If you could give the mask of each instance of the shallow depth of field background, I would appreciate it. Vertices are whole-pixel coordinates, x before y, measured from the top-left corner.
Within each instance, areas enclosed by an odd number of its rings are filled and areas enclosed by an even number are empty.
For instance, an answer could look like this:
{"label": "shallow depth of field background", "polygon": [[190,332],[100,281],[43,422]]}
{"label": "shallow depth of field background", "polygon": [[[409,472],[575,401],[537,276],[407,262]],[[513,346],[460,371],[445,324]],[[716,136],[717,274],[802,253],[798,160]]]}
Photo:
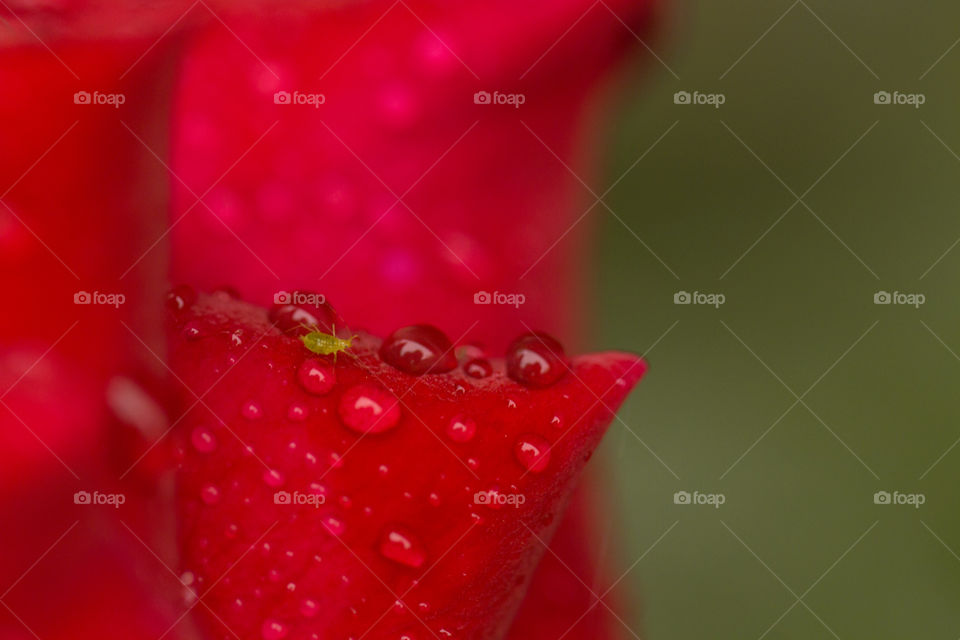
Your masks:
{"label": "shallow depth of field background", "polygon": [[[603,230],[594,281],[597,298],[595,346],[649,351],[651,371],[620,415],[636,436],[616,422],[593,466],[607,476],[620,523],[604,523],[618,544],[609,553],[623,569],[645,554],[622,581],[634,603],[625,621],[651,638],[957,638],[960,634],[960,445],[951,449],[960,436],[960,245],[941,257],[960,237],[960,44],[934,64],[960,37],[960,6],[950,3],[779,1],[750,0],[733,4],[697,2],[672,13],[662,42],[650,44],[680,78],[649,58],[631,67],[630,86],[608,134],[606,168],[594,190],[601,193],[677,121],[676,125],[612,191],[605,201],[675,273],[678,280],[601,206],[591,214]],[[727,300],[721,308],[673,305],[676,291],[722,292]],[[725,94],[723,107],[674,105],[673,94],[679,90]],[[922,107],[874,105],[873,94],[881,90],[925,94]],[[674,491],[724,493],[723,507],[674,505]],[[922,307],[874,305],[874,293],[882,291],[924,294]],[[924,494],[922,507],[873,504],[875,491]],[[723,78],[719,78],[766,30],[771,29]]]}

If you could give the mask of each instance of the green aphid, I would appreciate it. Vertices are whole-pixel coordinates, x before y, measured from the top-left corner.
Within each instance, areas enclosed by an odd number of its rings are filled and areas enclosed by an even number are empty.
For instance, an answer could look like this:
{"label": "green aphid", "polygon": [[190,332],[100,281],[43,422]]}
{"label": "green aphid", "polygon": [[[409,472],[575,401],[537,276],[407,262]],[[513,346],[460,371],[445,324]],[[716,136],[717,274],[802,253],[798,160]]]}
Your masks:
{"label": "green aphid", "polygon": [[319,331],[318,327],[311,327],[311,331],[305,335],[301,336],[301,340],[306,348],[313,353],[321,355],[333,355],[335,363],[338,354],[352,347],[353,340],[358,337],[355,335],[347,339],[342,339],[336,336],[335,327],[332,328],[334,333],[330,334]]}

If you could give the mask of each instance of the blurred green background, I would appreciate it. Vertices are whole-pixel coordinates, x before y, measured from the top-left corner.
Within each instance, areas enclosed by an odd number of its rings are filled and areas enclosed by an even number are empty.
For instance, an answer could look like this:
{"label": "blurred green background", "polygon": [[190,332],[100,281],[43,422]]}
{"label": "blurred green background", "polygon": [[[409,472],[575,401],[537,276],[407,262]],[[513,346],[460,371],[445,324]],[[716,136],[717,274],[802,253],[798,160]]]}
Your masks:
{"label": "blurred green background", "polygon": [[[632,231],[600,206],[592,214],[603,229],[595,275],[597,347],[628,347],[648,354],[652,370],[622,411],[593,466],[606,475],[619,520],[603,523],[617,541],[615,563],[634,604],[624,622],[648,638],[958,638],[960,632],[960,522],[956,489],[960,478],[960,303],[957,292],[960,246],[946,253],[960,237],[960,44],[960,6],[955,3],[748,1],[733,3],[700,2],[674,7],[659,41],[649,42],[668,68],[649,57],[637,61],[606,145],[610,152],[598,193],[627,173],[604,200]],[[723,293],[723,306],[674,305],[676,291]],[[674,104],[675,91],[724,94],[722,107]],[[874,104],[875,91],[924,94],[921,107]],[[676,491],[724,494],[721,507],[674,504]],[[923,306],[873,304],[877,291],[924,294]],[[876,491],[924,494],[923,506],[874,504]]]}

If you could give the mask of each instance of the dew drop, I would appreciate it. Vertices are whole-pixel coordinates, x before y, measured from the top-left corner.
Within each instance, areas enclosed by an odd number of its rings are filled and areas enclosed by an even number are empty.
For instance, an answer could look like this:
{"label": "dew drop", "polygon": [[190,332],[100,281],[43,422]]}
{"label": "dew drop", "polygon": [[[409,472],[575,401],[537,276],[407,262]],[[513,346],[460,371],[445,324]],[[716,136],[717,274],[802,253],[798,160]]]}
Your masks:
{"label": "dew drop", "polygon": [[480,358],[475,358],[466,362],[463,367],[466,374],[470,377],[480,379],[488,377],[492,374],[492,365],[486,359]]}
{"label": "dew drop", "polygon": [[195,290],[190,285],[180,285],[175,287],[167,293],[166,302],[167,308],[175,312],[179,312],[193,305],[197,297]]}
{"label": "dew drop", "polygon": [[339,415],[345,426],[354,431],[361,433],[378,433],[391,429],[398,424],[401,412],[396,398],[382,388],[367,384],[361,384],[349,388],[341,398],[338,409]]}
{"label": "dew drop", "polygon": [[200,493],[201,500],[208,505],[212,505],[220,501],[221,494],[220,489],[214,485],[208,483],[203,486]]}
{"label": "dew drop", "polygon": [[447,427],[446,432],[449,438],[456,442],[462,443],[470,441],[475,435],[477,427],[476,423],[473,419],[463,415],[457,415],[450,420]]}
{"label": "dew drop", "polygon": [[241,411],[243,417],[249,420],[256,420],[262,417],[262,408],[256,401],[248,401],[242,406]]}
{"label": "dew drop", "polygon": [[283,485],[285,479],[282,473],[277,470],[272,469],[264,472],[263,477],[264,482],[269,486],[276,487]]}
{"label": "dew drop", "polygon": [[288,632],[287,626],[274,619],[266,619],[261,628],[261,633],[263,640],[281,640],[287,636]]}
{"label": "dew drop", "polygon": [[209,453],[214,451],[217,447],[217,442],[215,436],[207,427],[199,426],[194,428],[191,434],[191,443],[196,450],[201,453]]}
{"label": "dew drop", "polygon": [[345,532],[346,525],[342,518],[332,514],[327,514],[322,519],[322,523],[326,530],[333,535],[340,536]]}
{"label": "dew drop", "polygon": [[426,554],[422,545],[413,533],[405,528],[394,526],[385,531],[381,538],[379,550],[384,557],[395,562],[413,568],[419,568],[425,560]]}
{"label": "dew drop", "polygon": [[547,467],[550,459],[550,443],[544,438],[535,434],[524,434],[519,437],[514,446],[514,454],[519,463],[530,471],[535,473],[544,471]]}
{"label": "dew drop", "polygon": [[526,386],[536,388],[547,387],[557,382],[566,372],[568,367],[563,348],[557,340],[544,333],[531,333],[520,336],[509,346],[506,358],[508,375],[514,380]]}
{"label": "dew drop", "polygon": [[387,363],[399,370],[412,375],[421,375],[427,373],[443,373],[453,370],[458,364],[449,338],[439,329],[431,325],[414,325],[399,329],[389,336],[383,343],[380,349],[380,357]]}
{"label": "dew drop", "polygon": [[[295,335],[304,335],[316,328],[328,333],[333,333],[333,327],[338,324],[343,325],[337,313],[328,303],[319,301],[324,299],[321,294],[303,291],[298,291],[293,293],[281,292],[286,293],[289,304],[277,304],[270,310],[269,319],[283,332]],[[313,301],[317,303],[296,304],[302,301],[306,302]],[[293,295],[297,296],[295,301]]]}
{"label": "dew drop", "polygon": [[315,616],[319,610],[319,605],[316,600],[310,599],[309,598],[301,601],[299,608],[301,615],[308,618]]}
{"label": "dew drop", "polygon": [[329,392],[335,384],[336,380],[334,370],[331,366],[319,359],[315,358],[308,358],[298,367],[297,378],[299,383],[302,388],[309,393],[316,395],[323,395]]}

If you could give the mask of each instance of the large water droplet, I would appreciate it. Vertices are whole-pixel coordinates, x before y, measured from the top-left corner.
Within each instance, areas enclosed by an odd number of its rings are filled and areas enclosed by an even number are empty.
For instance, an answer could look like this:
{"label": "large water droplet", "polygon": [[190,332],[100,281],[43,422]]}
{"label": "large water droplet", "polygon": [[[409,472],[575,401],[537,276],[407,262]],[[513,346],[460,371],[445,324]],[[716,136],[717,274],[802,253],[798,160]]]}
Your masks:
{"label": "large water droplet", "polygon": [[270,310],[269,317],[281,331],[295,335],[303,335],[317,328],[324,332],[332,334],[334,325],[344,325],[335,310],[327,303],[322,295],[306,291],[280,292],[286,294],[284,304],[277,304]]}
{"label": "large water droplet", "polygon": [[421,375],[427,373],[444,373],[456,368],[457,362],[450,339],[439,329],[430,325],[415,325],[398,329],[384,341],[380,349],[380,356],[388,364],[406,373],[413,375]]}
{"label": "large water droplet", "polygon": [[413,533],[404,527],[394,526],[386,530],[381,538],[379,549],[381,554],[386,558],[403,565],[413,568],[419,568],[425,560],[426,553],[421,543]]}
{"label": "large water droplet", "polygon": [[526,386],[538,388],[550,386],[559,380],[566,372],[568,367],[566,361],[563,348],[558,341],[544,333],[530,333],[519,337],[508,348],[506,359],[508,375],[516,381]]}
{"label": "large water droplet", "polygon": [[395,427],[399,421],[401,412],[396,397],[382,388],[367,384],[360,384],[350,388],[342,395],[338,408],[338,413],[345,426],[359,433],[379,433]]}
{"label": "large water droplet", "polygon": [[473,419],[463,415],[457,415],[450,420],[447,427],[446,432],[449,438],[456,442],[462,443],[470,441],[475,435],[477,427],[476,423]]}
{"label": "large water droplet", "polygon": [[514,446],[514,455],[521,465],[530,471],[535,473],[544,471],[548,465],[550,457],[550,443],[544,438],[536,434],[524,434],[519,437]]}
{"label": "large water droplet", "polygon": [[335,373],[333,368],[322,360],[315,358],[308,358],[299,366],[297,374],[297,379],[303,389],[309,393],[316,395],[323,395],[327,393],[332,389],[336,382]]}

